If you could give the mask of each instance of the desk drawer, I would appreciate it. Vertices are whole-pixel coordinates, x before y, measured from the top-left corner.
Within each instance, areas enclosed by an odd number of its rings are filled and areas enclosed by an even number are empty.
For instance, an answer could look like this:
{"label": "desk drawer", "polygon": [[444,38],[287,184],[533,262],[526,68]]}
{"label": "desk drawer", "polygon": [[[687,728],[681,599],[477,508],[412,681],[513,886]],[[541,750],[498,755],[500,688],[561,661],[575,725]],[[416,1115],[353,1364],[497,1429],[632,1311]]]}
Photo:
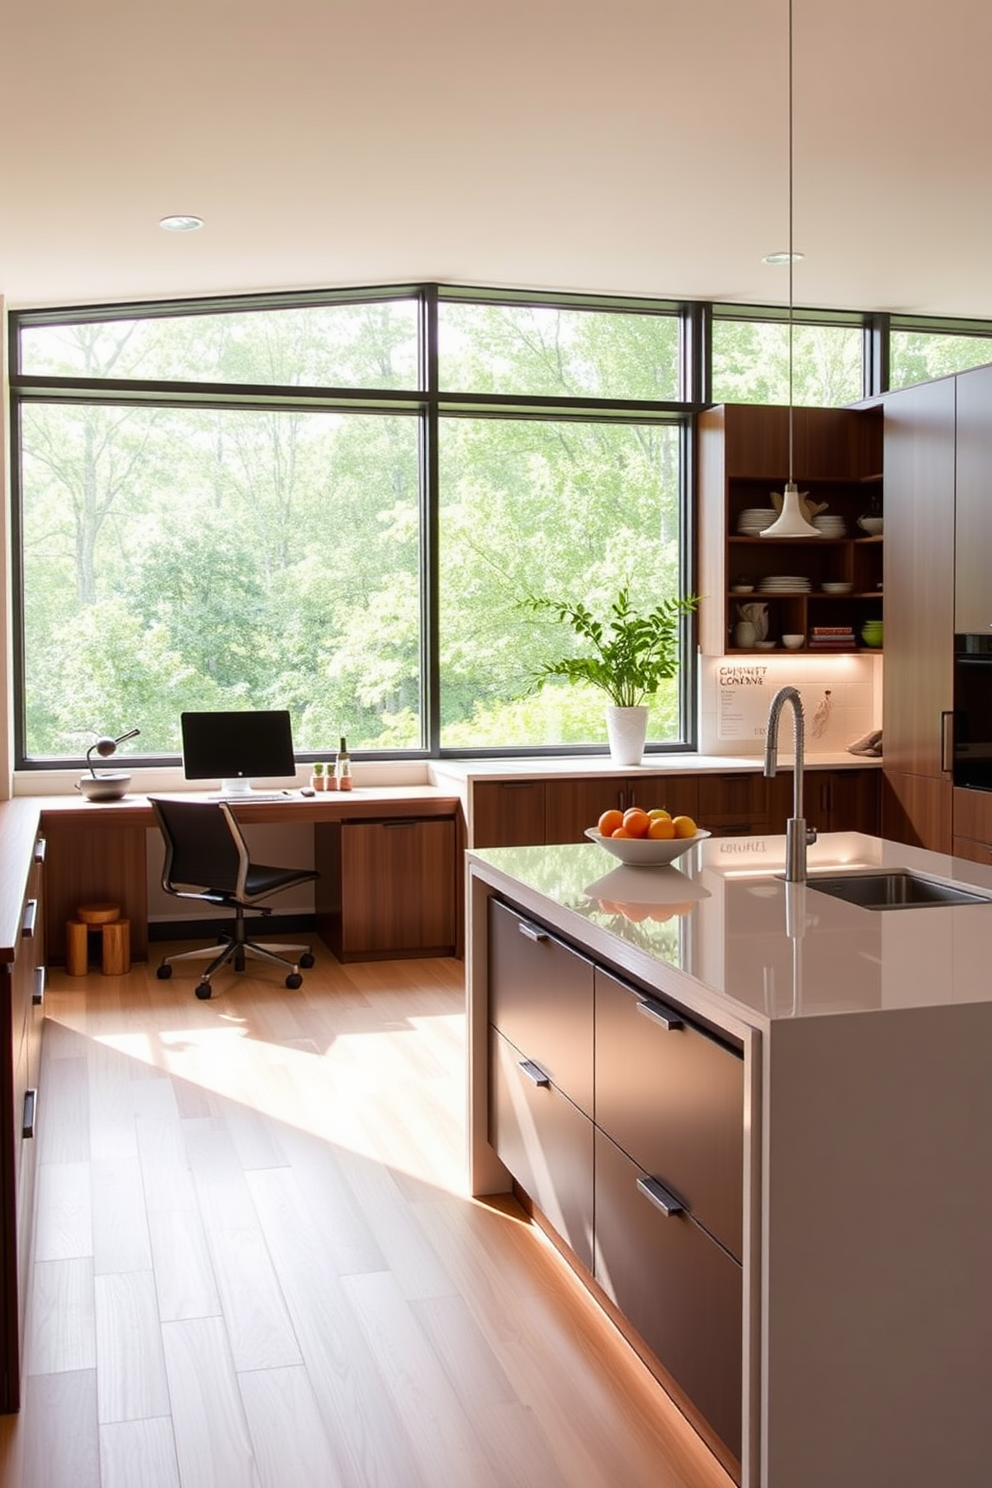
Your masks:
{"label": "desk drawer", "polygon": [[554,1084],[590,1116],[593,1109],[593,963],[518,912],[490,898],[489,905],[489,1022],[546,1070]]}
{"label": "desk drawer", "polygon": [[[743,1058],[649,996],[597,968],[595,976],[596,1026],[596,1123],[645,1170],[664,1177],[674,1186],[697,1220],[738,1258],[742,1256],[744,1107]],[[676,1023],[666,1028],[664,1018],[671,1011]]]}

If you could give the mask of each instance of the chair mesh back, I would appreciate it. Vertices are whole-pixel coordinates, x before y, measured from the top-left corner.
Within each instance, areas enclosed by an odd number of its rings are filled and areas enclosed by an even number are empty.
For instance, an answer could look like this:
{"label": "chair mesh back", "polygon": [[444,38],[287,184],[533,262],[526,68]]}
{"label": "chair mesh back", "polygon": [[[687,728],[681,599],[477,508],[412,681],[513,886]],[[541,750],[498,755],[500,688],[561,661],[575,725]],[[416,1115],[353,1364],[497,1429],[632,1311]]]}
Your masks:
{"label": "chair mesh back", "polygon": [[169,883],[196,886],[230,893],[236,888],[239,865],[239,849],[220,803],[206,802],[186,802],[156,799],[153,803],[167,846],[165,877]]}

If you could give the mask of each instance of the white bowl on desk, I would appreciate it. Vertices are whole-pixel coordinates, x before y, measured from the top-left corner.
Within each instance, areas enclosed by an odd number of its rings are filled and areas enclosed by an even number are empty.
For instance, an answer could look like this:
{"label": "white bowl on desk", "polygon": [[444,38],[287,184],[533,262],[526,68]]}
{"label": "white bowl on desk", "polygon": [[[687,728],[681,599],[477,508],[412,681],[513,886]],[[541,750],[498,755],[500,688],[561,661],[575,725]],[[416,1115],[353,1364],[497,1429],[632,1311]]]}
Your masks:
{"label": "white bowl on desk", "polygon": [[83,775],[75,784],[75,788],[90,801],[104,801],[121,799],[130,787],[132,777],[130,773],[122,772],[104,772],[97,775]]}

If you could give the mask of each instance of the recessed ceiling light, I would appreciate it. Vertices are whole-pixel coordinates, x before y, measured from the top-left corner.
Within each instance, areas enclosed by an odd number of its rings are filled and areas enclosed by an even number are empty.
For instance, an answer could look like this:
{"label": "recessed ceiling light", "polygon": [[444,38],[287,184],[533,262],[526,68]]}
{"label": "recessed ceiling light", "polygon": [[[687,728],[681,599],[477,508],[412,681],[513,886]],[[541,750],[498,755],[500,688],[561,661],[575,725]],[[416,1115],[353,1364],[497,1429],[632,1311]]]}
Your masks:
{"label": "recessed ceiling light", "polygon": [[805,256],[803,253],[795,251],[790,254],[788,251],[780,251],[765,255],[762,261],[766,264],[773,266],[785,265],[791,262],[794,263],[802,261]]}
{"label": "recessed ceiling light", "polygon": [[161,218],[159,224],[165,231],[184,233],[196,231],[203,226],[203,220],[196,216],[190,215],[171,215]]}

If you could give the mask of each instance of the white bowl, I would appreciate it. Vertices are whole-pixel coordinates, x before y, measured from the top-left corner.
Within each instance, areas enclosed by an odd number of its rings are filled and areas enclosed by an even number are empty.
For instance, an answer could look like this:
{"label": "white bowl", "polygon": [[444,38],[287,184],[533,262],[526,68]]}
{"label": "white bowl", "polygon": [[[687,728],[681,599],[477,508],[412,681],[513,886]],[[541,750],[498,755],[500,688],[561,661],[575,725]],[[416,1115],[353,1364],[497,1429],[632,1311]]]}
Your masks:
{"label": "white bowl", "polygon": [[95,775],[83,775],[75,784],[75,788],[89,800],[94,801],[116,800],[122,798],[127,792],[132,778],[131,774],[122,772],[105,772]]}
{"label": "white bowl", "polygon": [[642,838],[621,838],[603,837],[597,828],[589,828],[584,832],[586,836],[624,863],[631,866],[657,866],[669,864],[693,846],[711,835],[708,831],[700,830],[691,838],[656,839]]}
{"label": "white bowl", "polygon": [[883,518],[879,517],[865,517],[858,518],[858,524],[864,532],[870,535],[878,535],[882,533],[883,529]]}
{"label": "white bowl", "polygon": [[784,634],[782,638],[783,647],[790,650],[798,650],[805,644],[805,636],[801,634]]}
{"label": "white bowl", "polygon": [[850,593],[853,587],[852,583],[848,582],[824,582],[821,586],[822,592],[829,594],[845,594]]}

